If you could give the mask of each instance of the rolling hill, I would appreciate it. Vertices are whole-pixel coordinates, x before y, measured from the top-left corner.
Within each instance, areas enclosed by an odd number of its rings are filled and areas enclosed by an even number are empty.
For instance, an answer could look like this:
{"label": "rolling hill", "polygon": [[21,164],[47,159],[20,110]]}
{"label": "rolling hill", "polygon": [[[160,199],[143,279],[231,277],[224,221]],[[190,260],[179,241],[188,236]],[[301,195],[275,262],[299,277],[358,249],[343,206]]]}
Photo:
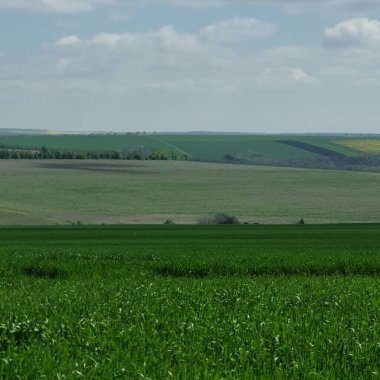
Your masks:
{"label": "rolling hill", "polygon": [[[186,133],[166,134],[155,134],[135,133],[121,134],[110,133],[106,134],[28,134],[0,135],[0,158],[64,158],[68,159],[77,158],[87,159],[91,158],[126,159],[187,159],[193,161],[270,166],[369,171],[380,171],[380,136],[342,135],[270,135]],[[38,153],[44,146],[51,154],[27,157],[25,152],[23,157],[17,152],[11,157],[10,152],[15,151],[33,151]],[[154,152],[158,153],[154,158]]]}

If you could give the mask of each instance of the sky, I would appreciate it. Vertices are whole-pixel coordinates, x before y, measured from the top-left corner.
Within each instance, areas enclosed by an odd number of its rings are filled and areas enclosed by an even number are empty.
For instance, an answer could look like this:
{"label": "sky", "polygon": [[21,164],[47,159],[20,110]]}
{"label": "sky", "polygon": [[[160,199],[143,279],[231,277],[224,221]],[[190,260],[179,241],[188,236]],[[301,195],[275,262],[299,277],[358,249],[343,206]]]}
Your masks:
{"label": "sky", "polygon": [[64,131],[163,132],[206,131],[264,133],[380,133],[380,0],[72,0],[0,0],[0,128],[31,129],[48,129]]}

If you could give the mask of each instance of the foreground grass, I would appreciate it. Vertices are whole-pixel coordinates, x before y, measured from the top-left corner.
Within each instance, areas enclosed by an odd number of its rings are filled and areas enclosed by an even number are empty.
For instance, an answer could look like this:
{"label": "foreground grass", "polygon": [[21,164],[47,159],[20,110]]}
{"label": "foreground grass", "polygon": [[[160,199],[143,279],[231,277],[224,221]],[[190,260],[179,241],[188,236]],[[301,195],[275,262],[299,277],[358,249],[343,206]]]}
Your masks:
{"label": "foreground grass", "polygon": [[285,227],[237,226],[201,227],[161,226],[38,228],[4,228],[0,230],[0,378],[111,378],[181,379],[323,378],[377,378],[380,370],[380,327],[378,321],[380,309],[380,226],[301,226]]}

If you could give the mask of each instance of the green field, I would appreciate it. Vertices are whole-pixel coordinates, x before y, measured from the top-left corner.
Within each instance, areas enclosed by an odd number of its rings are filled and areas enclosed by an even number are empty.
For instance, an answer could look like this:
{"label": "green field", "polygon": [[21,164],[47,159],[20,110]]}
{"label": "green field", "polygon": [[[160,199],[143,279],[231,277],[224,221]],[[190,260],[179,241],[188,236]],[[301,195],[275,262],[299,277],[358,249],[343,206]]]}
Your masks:
{"label": "green field", "polygon": [[283,226],[273,227],[251,226],[174,226],[0,228],[0,378],[7,379],[110,379],[225,379],[282,378],[365,379],[378,378],[380,371],[380,327],[378,320],[380,309],[380,226]]}
{"label": "green field", "polygon": [[380,174],[374,173],[278,168],[188,162],[112,161],[100,161],[50,160],[46,161],[24,160],[1,160],[0,165],[1,178],[0,185],[0,224],[62,224],[82,222],[87,223],[163,223],[168,217],[179,223],[196,223],[200,218],[222,212],[237,216],[242,221],[265,223],[296,223],[303,217],[307,223],[376,222],[380,220]]}
{"label": "green field", "polygon": [[[263,160],[280,160],[284,161],[317,158],[321,156],[317,148],[323,148],[349,157],[358,155],[362,152],[349,145],[352,138],[345,137],[321,136],[279,135],[197,135],[175,134],[162,135],[136,134],[95,134],[93,135],[6,135],[0,136],[0,146],[19,148],[39,149],[44,146],[50,149],[83,150],[92,151],[119,150],[119,151],[144,147],[150,149],[171,149],[185,153],[194,160],[217,162],[224,162],[226,154],[256,154]],[[286,145],[280,142],[289,140],[295,142],[302,142],[310,145],[315,148],[316,152],[298,147]]]}
{"label": "green field", "polygon": [[286,135],[277,136],[273,135],[264,136],[256,135],[165,135],[160,138],[174,146],[179,148],[186,152],[192,157],[206,161],[223,162],[225,154],[252,152],[260,154],[264,158],[281,160],[300,159],[304,159],[318,157],[319,154],[295,147],[284,145],[279,142],[288,140],[304,142],[312,145],[316,147],[321,147],[349,156],[359,153],[353,149],[340,145],[334,143],[334,138],[330,137],[318,137]]}
{"label": "green field", "polygon": [[0,145],[4,145],[12,147],[29,148],[39,149],[44,146],[47,148],[58,148],[70,150],[93,150],[98,151],[136,148],[142,146],[153,149],[167,148],[167,145],[156,139],[152,136],[136,134],[114,135],[116,134],[107,134],[105,135],[18,135],[0,136]]}

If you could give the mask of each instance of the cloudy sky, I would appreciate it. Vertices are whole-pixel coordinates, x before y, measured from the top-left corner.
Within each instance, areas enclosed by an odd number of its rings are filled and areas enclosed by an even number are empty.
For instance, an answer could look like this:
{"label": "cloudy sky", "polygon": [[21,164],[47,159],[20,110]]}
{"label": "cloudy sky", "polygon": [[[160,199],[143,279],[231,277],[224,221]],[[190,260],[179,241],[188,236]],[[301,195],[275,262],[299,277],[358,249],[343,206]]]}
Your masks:
{"label": "cloudy sky", "polygon": [[380,0],[104,0],[0,0],[0,128],[43,128],[60,130],[117,131],[232,131],[272,133],[277,132],[361,132],[380,133]]}

